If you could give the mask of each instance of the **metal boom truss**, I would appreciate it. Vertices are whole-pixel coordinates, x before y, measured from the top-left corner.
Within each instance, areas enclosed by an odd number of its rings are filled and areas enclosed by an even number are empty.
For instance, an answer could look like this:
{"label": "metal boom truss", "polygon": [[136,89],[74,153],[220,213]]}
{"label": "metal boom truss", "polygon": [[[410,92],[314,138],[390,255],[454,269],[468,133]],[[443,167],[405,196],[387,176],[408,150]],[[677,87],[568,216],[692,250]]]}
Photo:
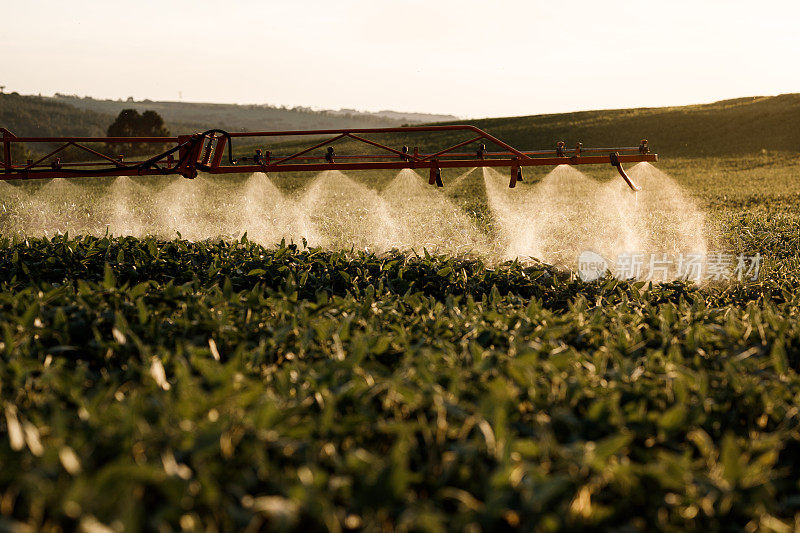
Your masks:
{"label": "metal boom truss", "polygon": [[[472,125],[436,125],[391,128],[308,130],[302,131],[229,132],[219,129],[174,137],[17,137],[2,127],[2,159],[0,163],[0,180],[20,180],[58,178],[166,175],[180,175],[192,179],[201,171],[210,174],[263,172],[267,173],[342,170],[419,169],[429,171],[429,184],[443,186],[441,171],[447,168],[502,167],[510,169],[509,188],[522,180],[522,167],[597,164],[612,164],[633,191],[640,189],[624,172],[623,163],[656,162],[658,155],[650,153],[647,140],[634,147],[598,148],[583,148],[579,142],[572,149],[559,141],[555,150],[522,151]],[[422,153],[415,147],[391,147],[368,137],[376,135],[389,134],[421,135],[444,133],[464,136],[463,140],[432,153]],[[312,139],[295,153],[276,155],[270,150],[255,149],[252,155],[233,158],[232,140],[266,139],[284,140],[298,138]],[[112,157],[88,145],[132,145],[149,146],[160,151],[157,155],[129,161],[122,155]],[[12,160],[12,148],[15,143],[29,143],[55,147],[39,159],[16,162]],[[336,154],[333,144],[343,139],[370,146],[378,153]],[[71,146],[87,154],[82,161],[62,161],[61,154]],[[497,145],[500,151],[486,151],[486,143]],[[468,145],[478,145],[472,152],[463,151]]]}

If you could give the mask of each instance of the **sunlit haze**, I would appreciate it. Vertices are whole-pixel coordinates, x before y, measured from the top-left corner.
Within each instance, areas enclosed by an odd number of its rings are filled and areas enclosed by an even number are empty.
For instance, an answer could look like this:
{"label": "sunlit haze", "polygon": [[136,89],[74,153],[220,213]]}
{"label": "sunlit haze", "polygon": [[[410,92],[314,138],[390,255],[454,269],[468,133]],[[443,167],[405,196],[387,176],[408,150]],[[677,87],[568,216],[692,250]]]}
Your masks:
{"label": "sunlit haze", "polygon": [[213,1],[201,0],[119,2],[30,0],[6,3],[2,8],[0,85],[23,94],[75,94],[83,96],[230,103],[261,103],[322,109],[395,110],[454,114],[464,118],[561,112],[588,109],[691,104],[750,95],[769,95],[800,91],[798,20],[800,13],[798,2],[688,1],[653,2],[421,1],[392,2],[367,0],[263,2],[248,0]]}

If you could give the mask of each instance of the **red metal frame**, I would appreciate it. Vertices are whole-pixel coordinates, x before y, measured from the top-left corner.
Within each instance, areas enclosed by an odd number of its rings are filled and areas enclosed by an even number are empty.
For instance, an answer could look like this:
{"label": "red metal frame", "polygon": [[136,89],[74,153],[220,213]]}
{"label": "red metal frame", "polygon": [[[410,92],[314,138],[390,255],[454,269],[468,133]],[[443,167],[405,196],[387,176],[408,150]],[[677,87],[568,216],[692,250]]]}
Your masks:
{"label": "red metal frame", "polygon": [[[222,130],[212,130],[202,133],[172,137],[17,137],[2,127],[3,159],[0,163],[0,180],[156,175],[179,174],[192,179],[200,171],[213,174],[264,172],[268,173],[337,170],[404,169],[429,169],[430,183],[442,186],[441,168],[507,167],[511,169],[510,188],[521,179],[521,167],[594,164],[613,164],[633,190],[639,190],[625,173],[621,163],[657,162],[657,155],[649,152],[646,140],[637,147],[605,148],[584,148],[579,144],[570,150],[559,141],[556,150],[521,151],[472,125],[445,125],[390,128],[229,133]],[[394,148],[364,137],[368,135],[393,133],[412,134],[427,134],[453,132],[470,134],[468,138],[444,149],[428,154],[420,154],[417,148]],[[234,160],[232,156],[232,139],[317,137],[333,135],[289,155],[275,156],[269,151]],[[156,156],[144,160],[124,161],[123,157],[113,158],[85,145],[85,143],[123,144],[132,143],[170,148]],[[57,144],[58,146],[37,161],[15,164],[11,157],[11,146],[15,143]],[[348,139],[380,149],[385,154],[335,154],[330,145],[342,139]],[[76,162],[61,162],[57,155],[70,146],[88,153],[92,160]],[[487,152],[483,147],[472,153],[455,151],[473,143],[494,143],[503,151]],[[326,146],[329,151],[321,155],[311,154]],[[228,163],[222,163],[227,149]]]}

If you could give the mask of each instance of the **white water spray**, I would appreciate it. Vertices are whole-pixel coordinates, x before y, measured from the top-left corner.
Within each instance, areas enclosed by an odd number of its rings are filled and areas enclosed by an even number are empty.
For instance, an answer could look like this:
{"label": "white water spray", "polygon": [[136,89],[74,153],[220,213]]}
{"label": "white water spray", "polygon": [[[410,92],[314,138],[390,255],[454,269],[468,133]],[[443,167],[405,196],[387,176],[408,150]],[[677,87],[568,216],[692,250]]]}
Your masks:
{"label": "white water spray", "polygon": [[[508,259],[529,257],[575,270],[582,252],[591,251],[605,258],[612,266],[625,259],[645,263],[640,270],[630,270],[634,278],[648,273],[648,259],[666,254],[671,259],[682,254],[706,255],[705,223],[702,213],[671,178],[644,162],[631,169],[632,178],[642,184],[644,191],[634,194],[621,179],[604,183],[591,179],[572,167],[565,165],[557,167],[538,182],[530,186],[509,190],[507,186],[508,179],[491,169],[484,169],[488,200],[497,224],[499,238],[503,245],[502,257]],[[666,277],[674,277],[680,274],[673,269]]]}
{"label": "white water spray", "polygon": [[354,181],[339,171],[326,171],[321,173],[314,179],[298,202],[300,209],[307,214],[311,222],[310,232],[306,237],[310,245],[336,249],[367,249],[378,252],[383,252],[397,246],[399,242],[399,229],[391,216],[389,204],[373,190]]}
{"label": "white water spray", "polygon": [[[120,177],[112,182],[53,180],[41,186],[0,183],[0,235],[106,234],[174,238],[177,232],[189,240],[247,237],[268,247],[283,240],[331,249],[366,249],[380,253],[392,248],[479,257],[491,264],[515,258],[525,261],[533,258],[574,270],[579,254],[588,249],[612,261],[621,254],[647,253],[706,254],[708,232],[703,214],[675,181],[645,162],[630,168],[630,174],[644,189],[633,194],[620,179],[599,183],[566,164],[555,168],[540,181],[519,183],[515,189],[508,189],[508,178],[492,169],[482,169],[482,176],[467,170],[441,190],[431,186],[414,170],[402,170],[380,193],[337,171],[324,171],[292,195],[284,193],[265,175],[259,172],[247,178],[150,178],[145,186],[132,178]],[[480,200],[484,192],[484,186],[490,214],[480,225],[453,199],[453,195]]]}
{"label": "white water spray", "polygon": [[[398,249],[414,249],[420,252],[425,249],[431,252],[455,255],[470,254],[484,257],[488,255],[490,248],[489,239],[485,232],[481,232],[463,210],[457,207],[440,189],[430,186],[416,171],[405,169],[400,171],[393,181],[382,192],[380,196],[390,203],[390,213],[399,231]],[[466,172],[461,178],[466,177]]]}

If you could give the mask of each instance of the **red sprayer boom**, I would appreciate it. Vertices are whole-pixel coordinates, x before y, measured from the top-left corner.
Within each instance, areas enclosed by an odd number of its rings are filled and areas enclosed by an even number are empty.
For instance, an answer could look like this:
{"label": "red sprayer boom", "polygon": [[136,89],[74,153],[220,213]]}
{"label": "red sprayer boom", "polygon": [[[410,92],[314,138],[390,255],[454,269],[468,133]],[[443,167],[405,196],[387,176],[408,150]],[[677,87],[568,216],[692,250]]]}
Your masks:
{"label": "red sprayer boom", "polygon": [[[336,170],[403,169],[428,169],[430,185],[443,186],[442,168],[502,167],[511,169],[509,187],[513,188],[522,178],[522,167],[594,164],[612,164],[633,190],[640,189],[629,178],[622,167],[622,163],[655,162],[658,155],[650,153],[647,141],[643,140],[638,147],[604,148],[583,148],[579,142],[574,148],[567,148],[564,142],[559,142],[555,150],[535,151],[521,151],[472,125],[446,125],[391,128],[230,133],[219,129],[175,137],[17,137],[7,130],[0,128],[2,135],[2,159],[0,163],[0,180],[83,177],[137,176],[178,174],[190,179],[196,177],[199,171],[215,174],[263,172],[267,173]],[[418,135],[447,133],[464,135],[465,139],[433,153],[420,153],[418,148],[392,147],[368,138],[375,135],[388,134]],[[282,142],[296,137],[312,138],[308,145],[293,153],[277,155],[270,150],[255,149],[251,155],[233,158],[233,139],[249,139],[254,146],[257,138],[279,138]],[[101,152],[100,147],[114,145],[150,147],[162,153],[130,162],[122,155],[110,156]],[[46,155],[23,163],[12,161],[14,143],[37,144],[53,149]],[[337,154],[332,145],[341,139],[371,146],[378,153],[362,154]],[[86,153],[79,161],[62,161],[60,154],[71,147]],[[499,151],[486,151],[486,143],[498,146]],[[470,145],[478,146],[471,152],[459,151]]]}

